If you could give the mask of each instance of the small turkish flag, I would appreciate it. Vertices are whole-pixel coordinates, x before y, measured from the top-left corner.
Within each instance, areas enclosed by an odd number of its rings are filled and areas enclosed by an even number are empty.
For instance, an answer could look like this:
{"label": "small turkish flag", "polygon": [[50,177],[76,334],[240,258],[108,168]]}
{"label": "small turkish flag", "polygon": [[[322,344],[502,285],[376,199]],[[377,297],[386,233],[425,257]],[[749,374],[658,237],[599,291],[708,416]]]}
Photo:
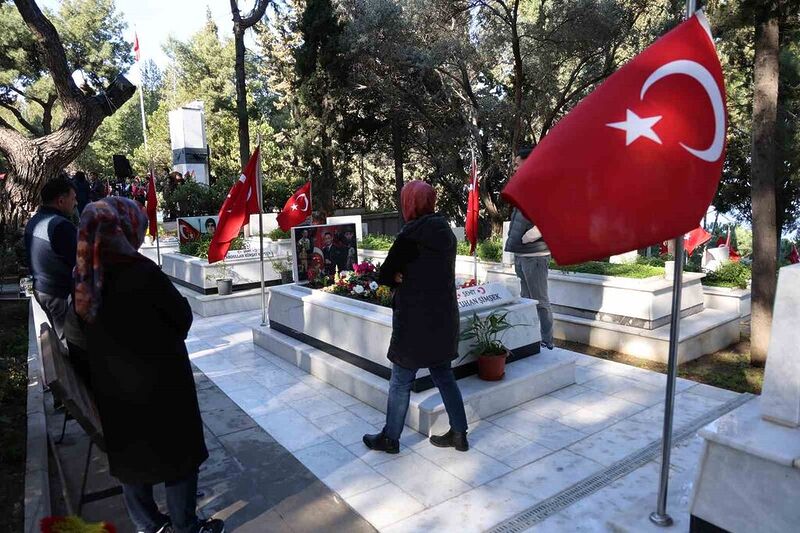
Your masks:
{"label": "small turkish flag", "polygon": [[687,255],[691,255],[696,248],[708,242],[712,238],[712,234],[708,232],[700,226],[688,233],[684,237],[684,248],[686,251]]}
{"label": "small turkish flag", "polygon": [[312,214],[310,194],[311,182],[307,182],[294,193],[287,201],[282,211],[278,214],[277,219],[280,228],[284,231],[289,231],[289,229],[302,223]]}
{"label": "small turkish flag", "polygon": [[134,52],[135,60],[137,63],[140,59],[140,49],[139,45],[138,36],[135,31],[135,39],[133,48]]}
{"label": "small turkish flag", "polygon": [[260,213],[258,186],[259,186],[256,176],[259,157],[259,147],[257,147],[251,156],[241,176],[233,185],[219,212],[217,228],[214,233],[208,251],[208,262],[213,263],[224,259],[232,240],[238,236],[242,228],[248,221],[248,215]]}
{"label": "small turkish flag", "polygon": [[572,264],[641,248],[682,235],[694,228],[707,210],[717,188],[725,156],[726,107],[722,71],[706,19],[700,10],[622,67],[579,104],[546,135],[503,190],[503,197],[518,207],[528,219],[538,226],[558,264]]}
{"label": "small turkish flag", "polygon": [[474,254],[478,238],[479,207],[480,209],[479,198],[478,169],[473,151],[471,165],[468,202],[465,227],[466,240],[471,243],[470,254]]}
{"label": "small turkish flag", "polygon": [[155,183],[153,174],[151,171],[150,173],[146,197],[146,208],[148,219],[148,231],[151,237],[155,239],[157,235],[157,200]]}
{"label": "small turkish flag", "polygon": [[198,239],[200,236],[200,232],[192,226],[186,220],[178,219],[178,228],[179,242],[182,244]]}

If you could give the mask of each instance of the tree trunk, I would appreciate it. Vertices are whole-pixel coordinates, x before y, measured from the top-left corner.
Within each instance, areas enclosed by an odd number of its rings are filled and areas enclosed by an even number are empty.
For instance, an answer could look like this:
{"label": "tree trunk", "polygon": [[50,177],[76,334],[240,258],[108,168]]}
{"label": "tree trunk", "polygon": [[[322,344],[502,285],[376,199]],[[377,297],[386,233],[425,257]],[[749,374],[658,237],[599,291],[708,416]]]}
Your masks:
{"label": "tree trunk", "polygon": [[777,277],[778,234],[776,222],[776,120],[779,73],[778,53],[779,45],[778,7],[776,1],[765,0],[756,7],[755,35],[752,161],[751,165],[752,181],[753,263],[752,288],[751,353],[751,363],[756,366],[765,366],[769,342]]}
{"label": "tree trunk", "polygon": [[322,167],[320,174],[313,178],[312,189],[312,201],[314,205],[313,209],[316,210],[323,219],[333,215],[335,208],[334,196],[336,180],[335,176],[330,136],[324,126],[320,135],[321,151],[320,158]]}
{"label": "tree trunk", "polygon": [[244,30],[240,25],[235,23],[234,29],[235,51],[235,62],[237,105],[238,129],[240,156],[242,168],[246,166],[250,156],[249,133],[249,124],[247,106],[247,92],[245,80],[245,57]]}
{"label": "tree trunk", "polygon": [[515,2],[511,27],[512,50],[514,62],[514,119],[512,136],[510,165],[513,165],[513,161],[520,146],[522,130],[522,119],[521,121],[524,78],[523,63],[521,55],[521,45],[517,22],[517,10],[518,2]]}
{"label": "tree trunk", "polygon": [[394,167],[395,189],[395,202],[398,211],[402,217],[401,191],[404,185],[404,175],[403,170],[404,161],[403,138],[404,135],[403,128],[398,119],[392,120],[392,144]]}

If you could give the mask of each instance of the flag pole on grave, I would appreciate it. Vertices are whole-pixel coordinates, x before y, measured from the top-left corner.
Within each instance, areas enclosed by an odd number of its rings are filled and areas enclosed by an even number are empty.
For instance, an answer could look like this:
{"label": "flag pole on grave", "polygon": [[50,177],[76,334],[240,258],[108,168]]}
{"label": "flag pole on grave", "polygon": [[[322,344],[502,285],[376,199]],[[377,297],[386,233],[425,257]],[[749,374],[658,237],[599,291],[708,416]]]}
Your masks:
{"label": "flag pole on grave", "polygon": [[259,152],[257,166],[257,190],[259,206],[259,244],[261,295],[261,306],[262,318],[261,327],[266,326],[266,303],[265,280],[264,250],[263,219],[263,176],[262,171],[260,146],[261,142],[261,134],[257,134],[257,144],[259,148]]}
{"label": "flag pole on grave", "polygon": [[[660,527],[668,527],[673,524],[673,520],[667,512],[667,501],[671,452],[677,368],[677,359],[680,335],[681,300],[684,256],[684,240],[682,235],[674,239],[674,264],[669,344],[668,367],[663,426],[661,466],[656,510],[650,514],[649,518],[651,522]],[[696,0],[686,0],[686,19],[690,18],[696,13]]]}

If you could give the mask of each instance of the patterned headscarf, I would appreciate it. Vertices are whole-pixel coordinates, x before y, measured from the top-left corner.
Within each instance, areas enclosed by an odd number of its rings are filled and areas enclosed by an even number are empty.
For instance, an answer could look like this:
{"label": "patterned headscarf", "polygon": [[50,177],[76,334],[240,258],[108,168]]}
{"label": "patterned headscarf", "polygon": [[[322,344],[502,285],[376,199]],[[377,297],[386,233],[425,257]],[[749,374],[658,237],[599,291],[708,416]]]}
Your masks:
{"label": "patterned headscarf", "polygon": [[436,192],[430,185],[422,181],[414,180],[406,184],[401,191],[401,203],[403,215],[406,222],[434,212],[436,200]]}
{"label": "patterned headscarf", "polygon": [[100,307],[105,268],[110,265],[131,261],[140,256],[137,251],[143,242],[148,219],[142,207],[131,199],[113,196],[86,205],[81,215],[77,249],[77,258],[75,270],[75,309],[78,315],[89,323],[93,322]]}

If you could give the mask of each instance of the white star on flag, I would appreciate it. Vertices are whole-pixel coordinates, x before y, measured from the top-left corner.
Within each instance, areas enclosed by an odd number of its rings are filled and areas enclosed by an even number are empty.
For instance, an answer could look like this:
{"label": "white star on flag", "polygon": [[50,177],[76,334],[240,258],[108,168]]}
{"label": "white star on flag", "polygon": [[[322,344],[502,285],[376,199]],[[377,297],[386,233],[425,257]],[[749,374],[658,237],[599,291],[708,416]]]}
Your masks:
{"label": "white star on flag", "polygon": [[652,128],[663,116],[644,117],[640,117],[630,109],[627,109],[626,120],[622,122],[608,123],[607,126],[626,131],[626,146],[628,146],[640,137],[646,137],[662,145],[661,140]]}
{"label": "white star on flag", "polygon": [[293,210],[297,210],[298,208],[297,209],[297,204],[292,204],[291,209]]}

